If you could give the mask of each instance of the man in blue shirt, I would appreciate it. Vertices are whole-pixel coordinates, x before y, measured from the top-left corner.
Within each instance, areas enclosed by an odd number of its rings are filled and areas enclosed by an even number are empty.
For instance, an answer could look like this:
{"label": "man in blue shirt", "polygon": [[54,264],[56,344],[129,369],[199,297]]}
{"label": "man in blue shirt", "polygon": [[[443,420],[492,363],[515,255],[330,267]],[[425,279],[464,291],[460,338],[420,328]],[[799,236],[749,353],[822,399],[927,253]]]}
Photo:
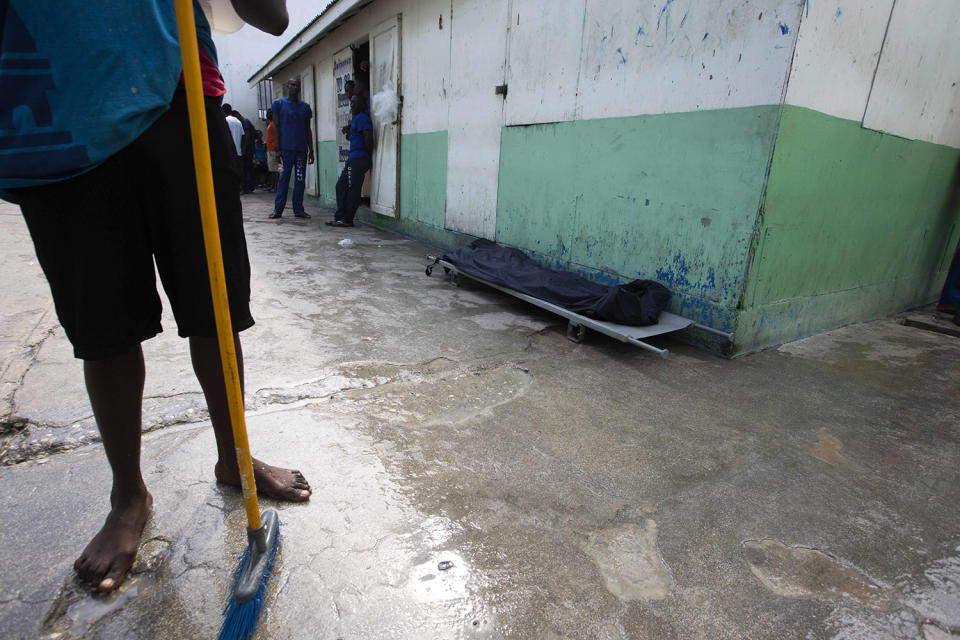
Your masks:
{"label": "man in blue shirt", "polygon": [[351,112],[353,116],[349,128],[350,149],[346,163],[336,185],[337,207],[334,220],[326,222],[327,226],[344,227],[353,227],[355,215],[361,200],[361,192],[365,173],[372,167],[371,155],[373,148],[373,128],[372,121],[366,110],[366,101],[362,95],[354,93],[351,98]]}
{"label": "man in blue shirt", "polygon": [[[115,590],[134,561],[152,501],[140,469],[142,395],[145,375],[141,342],[161,332],[161,300],[155,284],[155,265],[170,301],[180,335],[188,338],[193,367],[207,401],[219,456],[213,472],[219,483],[241,486],[221,365],[204,249],[174,7],[170,0],[70,3],[70,10],[52,11],[49,3],[26,0],[0,0],[0,195],[20,204],[41,266],[51,288],[58,318],[83,365],[87,391],[113,477],[109,516],[74,564],[79,576],[99,591]],[[208,133],[221,240],[233,329],[238,332],[254,325],[249,308],[250,277],[233,144],[221,110],[224,87],[206,17],[194,1]],[[258,491],[279,499],[301,501],[309,499],[310,487],[299,472],[253,462]],[[231,0],[238,14],[257,28],[280,36],[288,22],[284,0]],[[97,78],[97,90],[91,90],[89,78]],[[241,355],[238,333],[235,338],[238,360]]]}
{"label": "man in blue shirt", "polygon": [[274,212],[268,217],[272,219],[280,218],[285,207],[291,175],[294,177],[293,202],[294,215],[299,218],[311,218],[304,210],[303,199],[305,185],[306,165],[314,162],[311,125],[312,111],[309,105],[300,99],[300,80],[292,77],[287,84],[289,97],[274,100],[271,106],[276,130],[277,145],[282,157],[283,171],[279,179],[275,201]]}

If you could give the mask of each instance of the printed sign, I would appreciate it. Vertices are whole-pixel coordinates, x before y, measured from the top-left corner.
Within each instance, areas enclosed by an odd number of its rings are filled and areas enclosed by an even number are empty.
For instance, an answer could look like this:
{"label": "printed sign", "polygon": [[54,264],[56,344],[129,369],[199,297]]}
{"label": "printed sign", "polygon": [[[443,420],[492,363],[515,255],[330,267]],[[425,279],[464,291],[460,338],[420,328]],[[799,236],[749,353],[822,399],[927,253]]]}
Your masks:
{"label": "printed sign", "polygon": [[336,128],[338,155],[338,173],[343,170],[349,151],[349,137],[342,132],[344,126],[349,126],[351,118],[350,109],[350,101],[344,91],[344,86],[347,81],[352,79],[354,74],[353,67],[353,56],[352,49],[348,47],[334,55],[334,77],[336,92]]}

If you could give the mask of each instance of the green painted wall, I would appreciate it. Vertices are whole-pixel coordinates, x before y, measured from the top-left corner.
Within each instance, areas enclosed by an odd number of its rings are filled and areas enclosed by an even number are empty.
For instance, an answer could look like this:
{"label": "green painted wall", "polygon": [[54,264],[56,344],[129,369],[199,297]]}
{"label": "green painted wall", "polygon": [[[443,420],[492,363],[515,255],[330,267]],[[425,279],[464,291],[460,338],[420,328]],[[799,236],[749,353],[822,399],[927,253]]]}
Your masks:
{"label": "green painted wall", "polygon": [[960,150],[864,129],[860,123],[789,105],[784,108],[737,329],[736,351],[740,353],[781,343],[845,324],[869,320],[937,298],[960,233],[960,209],[950,193],[960,187]]}
{"label": "green painted wall", "polygon": [[400,216],[407,220],[416,221],[434,228],[444,229],[447,176],[447,151],[448,143],[446,130],[437,132],[402,135],[400,146]]}
{"label": "green painted wall", "polygon": [[395,219],[377,214],[365,208],[358,210],[358,218],[366,223],[414,238],[443,249],[451,249],[469,242],[472,238],[445,229],[448,136],[446,131],[402,135],[400,142],[400,205],[399,216]]}
{"label": "green painted wall", "polygon": [[551,267],[577,271],[595,279],[611,281],[653,278],[672,288],[674,310],[718,329],[733,330],[764,180],[776,132],[778,106],[759,107],[592,120],[504,128],[502,132],[496,239],[501,243],[534,251]]}
{"label": "green painted wall", "polygon": [[318,183],[319,201],[323,206],[336,207],[336,192],[335,187],[338,177],[338,152],[335,139],[334,141],[319,141],[315,152],[318,175]]}

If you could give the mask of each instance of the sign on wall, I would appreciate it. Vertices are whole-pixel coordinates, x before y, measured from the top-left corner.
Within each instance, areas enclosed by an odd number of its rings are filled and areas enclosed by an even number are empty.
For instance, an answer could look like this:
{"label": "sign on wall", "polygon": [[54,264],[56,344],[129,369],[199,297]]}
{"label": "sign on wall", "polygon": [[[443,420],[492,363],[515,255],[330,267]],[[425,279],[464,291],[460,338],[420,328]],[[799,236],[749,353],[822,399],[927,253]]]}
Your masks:
{"label": "sign on wall", "polygon": [[353,79],[353,53],[351,48],[347,47],[334,55],[334,66],[333,70],[334,76],[336,100],[336,136],[338,152],[338,174],[343,170],[349,151],[349,139],[342,131],[344,126],[349,126],[351,118],[350,109],[350,102],[344,91],[344,86],[347,81]]}

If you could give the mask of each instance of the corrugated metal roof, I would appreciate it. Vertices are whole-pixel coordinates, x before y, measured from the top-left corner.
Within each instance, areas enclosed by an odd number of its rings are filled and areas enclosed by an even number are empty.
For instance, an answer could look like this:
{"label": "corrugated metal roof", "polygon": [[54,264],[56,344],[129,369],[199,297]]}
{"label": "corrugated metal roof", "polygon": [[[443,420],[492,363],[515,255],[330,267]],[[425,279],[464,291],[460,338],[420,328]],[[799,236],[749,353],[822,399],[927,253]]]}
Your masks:
{"label": "corrugated metal roof", "polygon": [[[302,51],[320,40],[324,35],[344,22],[366,6],[370,4],[375,0],[331,0],[318,15],[280,47],[270,59],[247,80],[249,84],[270,75],[301,55]],[[328,24],[320,26],[337,5],[344,5],[344,11],[336,21],[332,21]],[[295,49],[290,48],[301,41]],[[309,38],[302,41],[309,33]]]}

